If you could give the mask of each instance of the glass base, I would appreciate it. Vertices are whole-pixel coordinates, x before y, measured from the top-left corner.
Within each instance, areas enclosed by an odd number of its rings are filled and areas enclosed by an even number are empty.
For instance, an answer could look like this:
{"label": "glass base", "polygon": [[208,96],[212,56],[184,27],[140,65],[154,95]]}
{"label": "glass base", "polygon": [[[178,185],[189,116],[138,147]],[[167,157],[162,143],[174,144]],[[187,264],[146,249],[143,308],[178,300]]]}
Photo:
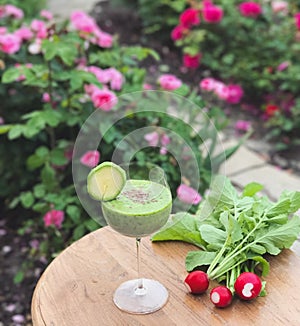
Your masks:
{"label": "glass base", "polygon": [[166,303],[168,299],[168,292],[164,286],[157,281],[150,279],[143,279],[143,288],[138,288],[139,280],[135,278],[134,280],[130,280],[123,283],[118,287],[114,294],[113,300],[116,306],[121,310],[134,314],[146,314],[154,312],[158,310],[163,307]]}

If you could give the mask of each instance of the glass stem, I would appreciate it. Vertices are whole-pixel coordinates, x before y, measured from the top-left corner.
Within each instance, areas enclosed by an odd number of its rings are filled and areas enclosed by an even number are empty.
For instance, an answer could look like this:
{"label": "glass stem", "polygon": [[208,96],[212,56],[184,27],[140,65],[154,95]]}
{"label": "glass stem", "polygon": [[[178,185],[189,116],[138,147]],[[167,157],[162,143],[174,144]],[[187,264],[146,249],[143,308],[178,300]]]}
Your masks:
{"label": "glass stem", "polygon": [[141,242],[141,238],[136,238],[137,257],[137,266],[138,280],[138,284],[137,288],[139,289],[143,289],[143,279],[141,278],[140,269],[140,262],[141,248],[140,250]]}

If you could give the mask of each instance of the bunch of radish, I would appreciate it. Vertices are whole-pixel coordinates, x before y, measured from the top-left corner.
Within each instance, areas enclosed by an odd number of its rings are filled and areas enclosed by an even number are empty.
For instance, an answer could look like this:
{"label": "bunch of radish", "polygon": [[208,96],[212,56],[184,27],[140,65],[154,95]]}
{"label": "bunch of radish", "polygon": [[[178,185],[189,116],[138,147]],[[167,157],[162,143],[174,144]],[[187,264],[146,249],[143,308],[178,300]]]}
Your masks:
{"label": "bunch of radish", "polygon": [[[229,306],[232,302],[233,294],[236,293],[240,299],[245,300],[251,300],[257,297],[261,292],[262,288],[262,284],[261,280],[257,274],[250,272],[242,272],[237,278],[234,283],[234,289],[230,289],[229,287],[221,285],[213,288],[210,293],[210,299],[213,304],[217,307],[222,308]],[[187,275],[184,281],[184,283],[191,294],[201,294],[207,291],[209,284],[209,280],[208,276],[205,272],[198,270],[192,272]]]}

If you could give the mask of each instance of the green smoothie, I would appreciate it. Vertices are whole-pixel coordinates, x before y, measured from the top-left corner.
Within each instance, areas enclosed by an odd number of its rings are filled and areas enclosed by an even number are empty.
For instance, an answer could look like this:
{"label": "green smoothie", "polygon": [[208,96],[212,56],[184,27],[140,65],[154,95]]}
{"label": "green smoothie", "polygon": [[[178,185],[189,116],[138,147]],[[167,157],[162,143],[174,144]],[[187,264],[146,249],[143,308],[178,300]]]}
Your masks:
{"label": "green smoothie", "polygon": [[118,232],[124,235],[134,237],[142,237],[153,233],[163,226],[166,222],[171,212],[172,204],[172,199],[170,190],[166,187],[160,184],[151,181],[143,180],[127,180],[123,189],[116,199],[102,203],[102,210],[107,223]]}

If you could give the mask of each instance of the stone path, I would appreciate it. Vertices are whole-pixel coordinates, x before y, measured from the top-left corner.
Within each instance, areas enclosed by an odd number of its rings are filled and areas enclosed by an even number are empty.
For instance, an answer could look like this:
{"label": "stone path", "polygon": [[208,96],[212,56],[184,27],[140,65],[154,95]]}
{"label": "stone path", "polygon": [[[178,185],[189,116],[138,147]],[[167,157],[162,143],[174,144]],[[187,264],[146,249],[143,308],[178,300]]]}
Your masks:
{"label": "stone path", "polygon": [[[221,172],[228,176],[235,184],[241,188],[250,182],[255,181],[264,185],[266,194],[272,199],[277,199],[282,191],[286,189],[291,190],[300,190],[300,177],[288,173],[266,163],[266,161],[248,148],[246,143],[246,146],[242,146],[221,168]],[[63,18],[69,17],[73,10],[82,10],[88,12],[90,12],[96,3],[101,2],[98,0],[48,0],[48,8],[54,13],[56,17]],[[292,248],[300,257],[300,241],[296,241]],[[234,144],[236,140],[231,140],[224,143],[224,148]]]}

